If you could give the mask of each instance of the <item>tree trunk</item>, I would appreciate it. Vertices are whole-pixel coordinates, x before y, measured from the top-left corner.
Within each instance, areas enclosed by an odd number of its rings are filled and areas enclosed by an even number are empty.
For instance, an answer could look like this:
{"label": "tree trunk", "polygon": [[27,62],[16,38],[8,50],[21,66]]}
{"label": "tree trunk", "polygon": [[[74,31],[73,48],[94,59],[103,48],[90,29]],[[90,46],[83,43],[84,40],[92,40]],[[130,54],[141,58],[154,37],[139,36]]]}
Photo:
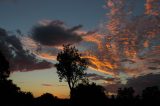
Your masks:
{"label": "tree trunk", "polygon": [[70,92],[72,88],[69,80],[68,83],[70,90]]}

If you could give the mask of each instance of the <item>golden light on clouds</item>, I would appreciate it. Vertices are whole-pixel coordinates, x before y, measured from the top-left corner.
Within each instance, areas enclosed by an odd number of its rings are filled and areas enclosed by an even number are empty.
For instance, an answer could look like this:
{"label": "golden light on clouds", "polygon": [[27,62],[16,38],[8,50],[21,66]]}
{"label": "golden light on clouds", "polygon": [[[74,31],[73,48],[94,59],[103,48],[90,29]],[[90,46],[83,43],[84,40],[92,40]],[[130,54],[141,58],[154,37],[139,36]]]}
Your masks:
{"label": "golden light on clouds", "polygon": [[[152,56],[150,60],[155,58],[159,52],[159,44],[154,42],[158,42],[160,40],[159,37],[160,32],[159,25],[160,23],[159,18],[155,17],[159,14],[159,7],[156,5],[159,4],[159,0],[146,0],[145,11],[142,16],[138,17],[133,17],[132,10],[129,5],[125,5],[127,2],[127,0],[107,0],[106,5],[107,9],[109,10],[106,15],[107,19],[107,23],[104,23],[104,29],[99,29],[101,30],[105,30],[106,32],[102,34],[101,31],[97,31],[90,33],[86,31],[80,30],[76,30],[76,34],[77,33],[82,36],[82,40],[80,45],[80,43],[77,43],[76,45],[78,49],[81,47],[86,49],[81,51],[83,58],[85,58],[89,60],[90,64],[90,68],[91,68],[100,72],[114,76],[115,76],[121,72],[124,72],[126,75],[133,76],[137,73],[142,73],[138,71],[142,71],[147,69],[140,70],[138,70],[143,68],[141,67],[147,67],[147,58]],[[56,60],[56,53],[53,53],[54,51],[62,50],[62,46],[55,46],[51,47],[50,45],[50,49],[55,48],[58,50],[55,50],[44,52],[45,50],[41,52],[33,52],[39,57],[45,59],[52,60]],[[28,38],[22,41],[30,48],[33,49],[38,48],[36,43],[33,42]],[[50,21],[46,20],[43,24],[41,21],[41,24],[47,25]],[[155,56],[152,55],[154,54]]]}
{"label": "golden light on clouds", "polygon": [[104,37],[105,36],[97,33],[93,33],[95,34],[88,35],[83,37],[83,40],[87,42],[92,42],[98,45],[98,49],[101,50],[103,49],[102,45],[102,41]]}
{"label": "golden light on clouds", "polygon": [[91,63],[92,64],[98,69],[100,69],[100,67],[105,67],[109,69],[113,69],[113,66],[109,63],[111,62],[106,61],[102,62],[101,61],[96,58],[98,57],[92,56],[83,56],[83,58],[89,59]]}
{"label": "golden light on clouds", "polygon": [[45,59],[52,60],[56,60],[56,56],[52,55],[48,53],[38,53],[38,57]]}
{"label": "golden light on clouds", "polygon": [[[157,56],[159,48],[156,49],[156,50],[152,47],[156,47],[160,44],[156,43],[152,43],[154,42],[158,42],[158,34],[160,34],[159,26],[158,26],[160,22],[157,18],[150,17],[147,15],[157,15],[159,11],[159,7],[156,5],[160,2],[157,0],[146,0],[146,7],[147,14],[141,17],[138,17],[134,19],[135,21],[128,17],[132,17],[131,13],[132,13],[130,8],[129,5],[124,4],[128,1],[124,0],[107,0],[107,1],[106,5],[109,10],[107,14],[108,20],[106,27],[107,33],[103,34],[97,33],[99,34],[94,34],[85,36],[84,39],[87,42],[91,42],[98,46],[96,47],[90,46],[90,49],[84,52],[83,53],[83,57],[89,59],[91,64],[91,67],[96,69],[101,72],[105,72],[109,74],[110,75],[115,75],[120,72],[124,72],[127,75],[131,76],[136,76],[141,75],[136,73],[145,73],[149,72],[143,70],[148,70],[147,67],[148,64],[146,64],[147,59],[142,60],[141,56],[144,56],[143,57],[147,54],[149,49]],[[153,46],[153,44],[155,45],[157,46]],[[146,67],[145,69],[142,67]]]}
{"label": "golden light on clouds", "polygon": [[159,0],[146,0],[145,9],[146,7],[146,12],[144,12],[148,15],[156,15],[154,16],[160,15],[160,5]]}

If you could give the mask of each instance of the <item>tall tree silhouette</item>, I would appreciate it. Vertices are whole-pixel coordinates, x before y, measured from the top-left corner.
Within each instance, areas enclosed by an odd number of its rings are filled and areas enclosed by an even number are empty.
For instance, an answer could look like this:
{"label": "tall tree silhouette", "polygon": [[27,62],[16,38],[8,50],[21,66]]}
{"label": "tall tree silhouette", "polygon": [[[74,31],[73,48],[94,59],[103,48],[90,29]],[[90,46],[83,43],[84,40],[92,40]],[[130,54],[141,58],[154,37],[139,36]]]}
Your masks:
{"label": "tall tree silhouette", "polygon": [[9,68],[9,63],[1,52],[0,50],[0,80],[5,80],[9,77],[10,73]]}
{"label": "tall tree silhouette", "polygon": [[64,78],[66,82],[67,80],[70,90],[70,91],[77,85],[79,81],[85,77],[85,71],[83,70],[86,70],[88,66],[88,61],[87,63],[86,59],[82,58],[81,55],[82,54],[79,54],[77,49],[75,47],[68,44],[69,45],[63,45],[63,49],[62,51],[58,53],[57,59],[58,63],[56,64],[55,65],[57,69],[57,72],[60,80],[61,82]]}

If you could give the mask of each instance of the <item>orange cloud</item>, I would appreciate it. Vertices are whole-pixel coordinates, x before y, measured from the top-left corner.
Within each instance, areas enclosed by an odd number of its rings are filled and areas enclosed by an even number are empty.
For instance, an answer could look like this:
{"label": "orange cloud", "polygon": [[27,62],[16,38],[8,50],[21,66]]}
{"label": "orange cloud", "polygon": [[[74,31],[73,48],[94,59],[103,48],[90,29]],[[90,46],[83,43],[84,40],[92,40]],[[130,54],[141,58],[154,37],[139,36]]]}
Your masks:
{"label": "orange cloud", "polygon": [[96,33],[92,33],[94,34],[88,35],[83,37],[83,40],[87,42],[92,42],[98,45],[98,49],[101,50],[103,49],[102,44],[103,42],[102,41],[104,37],[104,35]]}
{"label": "orange cloud", "polygon": [[48,53],[38,53],[38,56],[41,58],[51,60],[56,60],[56,56],[52,55],[51,55]]}
{"label": "orange cloud", "polygon": [[156,16],[160,15],[160,9],[159,4],[160,6],[160,1],[158,0],[146,0],[146,2],[145,6],[146,12],[144,12],[148,15],[152,15]]}

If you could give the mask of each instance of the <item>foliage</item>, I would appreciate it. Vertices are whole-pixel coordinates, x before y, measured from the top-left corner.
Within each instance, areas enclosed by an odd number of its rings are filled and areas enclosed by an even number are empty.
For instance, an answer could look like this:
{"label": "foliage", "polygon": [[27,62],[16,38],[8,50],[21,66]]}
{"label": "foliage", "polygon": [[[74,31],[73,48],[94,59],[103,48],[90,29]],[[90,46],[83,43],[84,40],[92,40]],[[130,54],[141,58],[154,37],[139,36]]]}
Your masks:
{"label": "foliage", "polygon": [[106,98],[107,99],[105,94],[105,90],[102,86],[98,85],[97,85],[94,83],[89,84],[91,83],[80,83],[82,84],[78,84],[74,89],[71,95],[72,98],[71,99],[78,104],[86,105],[83,103],[85,103],[89,104],[87,103],[94,104],[99,104],[99,105],[105,102]]}
{"label": "foliage", "polygon": [[85,75],[85,71],[83,70],[86,70],[88,66],[88,61],[87,63],[86,59],[82,58],[81,55],[82,54],[79,54],[77,49],[73,46],[69,45],[64,45],[63,48],[63,52],[62,50],[59,54],[58,52],[57,61],[60,63],[55,64],[56,69],[57,67],[57,72],[60,80],[61,82],[64,78],[66,82],[67,80],[70,90],[76,86],[79,81],[83,79]]}
{"label": "foliage", "polygon": [[1,52],[0,53],[0,80],[4,80],[8,78],[10,74],[9,67],[9,63]]}
{"label": "foliage", "polygon": [[117,97],[120,99],[132,99],[134,95],[134,91],[135,92],[133,88],[131,87],[127,88],[125,88],[123,89],[119,88],[118,91]]}
{"label": "foliage", "polygon": [[142,95],[144,99],[149,100],[154,100],[152,99],[157,100],[155,99],[160,98],[160,91],[158,87],[156,86],[151,86],[153,87],[148,87],[143,90]]}

